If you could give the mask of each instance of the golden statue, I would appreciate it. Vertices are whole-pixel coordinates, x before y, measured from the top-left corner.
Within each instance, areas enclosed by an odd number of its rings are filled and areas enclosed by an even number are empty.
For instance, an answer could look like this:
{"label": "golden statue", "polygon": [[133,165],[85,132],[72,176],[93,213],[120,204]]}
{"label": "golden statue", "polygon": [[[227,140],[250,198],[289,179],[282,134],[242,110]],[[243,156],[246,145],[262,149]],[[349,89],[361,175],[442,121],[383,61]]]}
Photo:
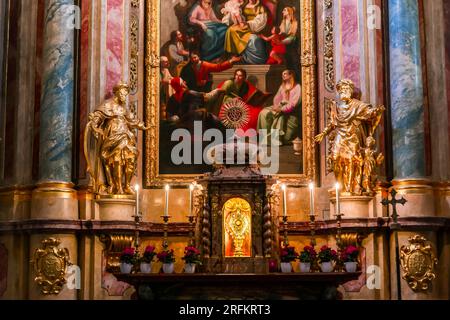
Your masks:
{"label": "golden statue", "polygon": [[[383,157],[380,153],[375,161],[374,152],[376,151],[373,149],[375,142],[373,135],[380,122],[383,113],[385,109],[383,106],[375,107],[353,98],[354,90],[354,85],[352,81],[346,79],[340,81],[337,85],[337,90],[340,97],[340,102],[333,101],[335,112],[332,111],[331,120],[326,127],[323,132],[315,137],[316,142],[321,143],[324,137],[330,135],[331,152],[327,160],[331,165],[338,183],[343,187],[344,193],[350,195],[373,194],[374,181],[373,172],[375,164],[381,164]],[[363,182],[363,173],[365,177]]]}
{"label": "golden statue", "polygon": [[224,206],[224,225],[226,233],[225,240],[225,256],[232,257],[247,257],[251,256],[250,248],[251,238],[251,208],[248,202],[239,198],[234,198],[226,202]]}
{"label": "golden statue", "polygon": [[[131,180],[135,172],[136,168],[138,153],[137,144],[137,138],[134,129],[147,130],[149,129],[130,112],[127,106],[127,97],[130,92],[129,85],[121,83],[113,88],[114,97],[97,107],[95,111],[89,114],[89,121],[85,130],[85,142],[84,151],[88,166],[87,170],[92,178],[94,192],[99,193],[105,192],[110,195],[115,195],[134,194],[131,184]],[[88,150],[89,132],[92,132],[97,141],[97,146],[95,157],[97,162],[95,168],[90,164]],[[100,181],[99,167],[102,167],[102,174],[106,179],[106,181]]]}

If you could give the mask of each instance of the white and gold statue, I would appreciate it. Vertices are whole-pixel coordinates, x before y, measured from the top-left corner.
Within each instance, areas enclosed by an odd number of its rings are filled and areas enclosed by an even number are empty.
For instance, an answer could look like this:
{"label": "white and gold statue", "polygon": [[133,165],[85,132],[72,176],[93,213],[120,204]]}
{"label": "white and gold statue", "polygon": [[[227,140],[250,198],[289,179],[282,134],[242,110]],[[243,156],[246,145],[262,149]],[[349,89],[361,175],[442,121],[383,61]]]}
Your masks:
{"label": "white and gold statue", "polygon": [[[134,192],[131,186],[131,180],[135,172],[138,157],[137,138],[135,129],[144,130],[148,130],[144,123],[140,121],[130,111],[127,105],[127,97],[130,92],[129,85],[121,83],[113,88],[114,97],[97,107],[95,111],[89,114],[89,121],[85,130],[85,144],[84,149],[87,162],[87,170],[91,177],[95,194],[101,194],[105,192],[109,195],[132,195]],[[97,142],[95,157],[96,165],[92,166],[89,160],[88,143],[90,137],[89,133],[93,134]]]}
{"label": "white and gold statue", "polygon": [[385,109],[383,106],[375,107],[353,98],[354,88],[354,83],[350,80],[341,80],[337,85],[337,90],[340,97],[340,102],[334,102],[335,112],[332,113],[331,120],[326,127],[323,132],[315,137],[316,142],[321,143],[324,137],[330,135],[331,152],[327,160],[331,165],[338,183],[342,186],[344,193],[350,195],[373,195],[374,181],[373,171],[376,165],[380,165],[383,161],[383,157],[380,153],[375,159],[375,141],[373,135],[380,122],[383,113]]}

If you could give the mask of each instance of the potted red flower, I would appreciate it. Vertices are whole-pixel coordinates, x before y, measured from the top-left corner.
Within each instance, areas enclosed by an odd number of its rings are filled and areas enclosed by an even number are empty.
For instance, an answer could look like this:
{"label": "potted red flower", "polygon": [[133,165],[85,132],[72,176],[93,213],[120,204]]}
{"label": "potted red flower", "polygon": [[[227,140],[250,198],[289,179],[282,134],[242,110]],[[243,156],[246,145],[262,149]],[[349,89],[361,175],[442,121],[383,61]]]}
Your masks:
{"label": "potted red flower", "polygon": [[121,273],[131,273],[132,269],[134,265],[137,261],[137,258],[135,248],[130,247],[126,248],[125,248],[120,256],[120,269]]}
{"label": "potted red flower", "polygon": [[174,263],[175,259],[174,254],[174,250],[172,249],[170,250],[165,250],[157,254],[157,257],[159,261],[163,263],[163,272],[166,273],[173,273],[174,271]]}
{"label": "potted red flower", "polygon": [[151,273],[152,266],[152,262],[157,253],[156,254],[155,247],[150,245],[148,246],[147,246],[144,252],[142,257],[140,259],[140,269],[142,273]]}
{"label": "potted red flower", "polygon": [[343,251],[341,255],[341,259],[344,263],[346,271],[349,272],[356,272],[357,267],[357,263],[359,255],[359,249],[352,245],[348,245]]}
{"label": "potted red flower", "polygon": [[318,259],[320,263],[320,267],[323,273],[324,272],[332,272],[334,268],[333,262],[337,261],[338,255],[337,257],[337,252],[326,245],[325,245],[323,246],[322,246],[319,253],[318,254]]}
{"label": "potted red flower", "polygon": [[281,248],[280,256],[281,262],[281,270],[283,273],[287,273],[292,272],[292,266],[291,262],[296,260],[298,256],[298,254],[293,246],[289,246],[285,245],[285,246]]}
{"label": "potted red flower", "polygon": [[300,254],[299,256],[300,264],[300,272],[305,273],[306,273],[310,272],[311,264],[316,260],[317,254],[313,246],[305,246],[303,250]]}
{"label": "potted red flower", "polygon": [[185,272],[188,273],[195,273],[195,268],[197,264],[201,265],[200,255],[200,251],[195,247],[193,246],[189,246],[185,248],[184,255],[182,259],[185,260]]}

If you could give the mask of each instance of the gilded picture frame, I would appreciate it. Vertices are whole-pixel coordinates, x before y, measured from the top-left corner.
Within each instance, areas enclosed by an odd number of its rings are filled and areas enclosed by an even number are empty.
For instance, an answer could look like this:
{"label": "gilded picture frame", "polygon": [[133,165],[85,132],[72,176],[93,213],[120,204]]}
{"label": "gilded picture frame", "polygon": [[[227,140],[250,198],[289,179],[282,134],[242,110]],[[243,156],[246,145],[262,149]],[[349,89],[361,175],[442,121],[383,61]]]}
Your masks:
{"label": "gilded picture frame", "polygon": [[[178,185],[186,185],[202,174],[160,174],[159,169],[159,133],[160,113],[159,109],[160,99],[160,36],[161,0],[146,0],[145,5],[145,77],[144,108],[146,125],[151,128],[145,133],[144,150],[144,184],[146,188],[160,187],[165,184]],[[309,182],[316,180],[317,176],[316,146],[314,140],[317,117],[317,80],[316,15],[316,5],[314,0],[298,0],[300,8],[300,23],[301,37],[300,50],[302,94],[302,126],[303,172],[299,174],[281,174],[276,176],[277,179],[289,185],[305,185]]]}

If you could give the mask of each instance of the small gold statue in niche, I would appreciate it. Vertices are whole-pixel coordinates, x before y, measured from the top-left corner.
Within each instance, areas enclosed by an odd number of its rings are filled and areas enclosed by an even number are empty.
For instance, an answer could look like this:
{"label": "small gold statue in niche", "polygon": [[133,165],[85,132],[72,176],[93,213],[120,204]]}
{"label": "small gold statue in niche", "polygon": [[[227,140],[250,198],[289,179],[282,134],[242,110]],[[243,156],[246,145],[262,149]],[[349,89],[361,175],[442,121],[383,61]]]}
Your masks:
{"label": "small gold statue in niche", "polygon": [[331,147],[331,151],[326,162],[330,163],[337,181],[343,188],[345,194],[352,195],[374,195],[374,182],[376,178],[373,173],[376,165],[380,165],[384,159],[383,154],[379,154],[375,159],[375,140],[373,136],[380,122],[385,109],[384,106],[373,107],[372,105],[364,103],[354,98],[354,85],[352,81],[344,79],[337,84],[337,90],[340,97],[340,102],[333,101],[331,118],[324,131],[315,137],[316,142],[321,143],[325,136],[330,136],[329,140]]}
{"label": "small gold statue in niche", "polygon": [[224,227],[225,233],[224,235],[225,257],[251,257],[251,207],[248,202],[240,198],[234,198],[227,201],[223,207]]}
{"label": "small gold statue in niche", "polygon": [[[97,107],[95,111],[89,114],[89,121],[85,130],[85,141],[84,150],[87,163],[87,170],[91,176],[94,192],[100,194],[105,192],[109,195],[133,195],[134,191],[131,187],[131,180],[136,170],[138,154],[136,129],[141,130],[148,130],[144,123],[140,121],[130,111],[127,105],[127,97],[131,91],[127,84],[121,83],[113,88],[114,97]],[[97,147],[95,153],[95,165],[92,165],[89,159],[88,143],[89,143],[89,133],[93,134],[97,141]]]}

